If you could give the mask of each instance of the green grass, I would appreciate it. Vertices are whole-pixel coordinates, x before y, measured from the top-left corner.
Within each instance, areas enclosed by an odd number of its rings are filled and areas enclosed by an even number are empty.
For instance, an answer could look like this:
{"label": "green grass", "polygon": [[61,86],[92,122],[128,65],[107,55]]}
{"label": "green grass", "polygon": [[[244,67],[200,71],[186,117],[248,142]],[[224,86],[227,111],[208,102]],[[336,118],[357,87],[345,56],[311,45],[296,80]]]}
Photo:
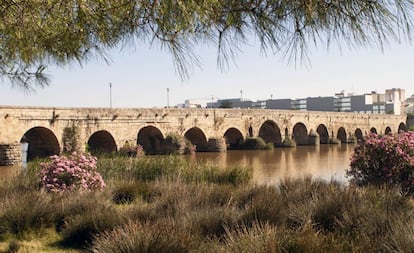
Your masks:
{"label": "green grass", "polygon": [[29,172],[4,181],[0,187],[0,233],[2,242],[0,250],[23,252],[76,252],[85,250],[95,252],[386,252],[410,252],[414,247],[414,206],[411,198],[401,195],[398,189],[379,187],[364,187],[346,186],[334,181],[328,182],[309,178],[284,180],[277,186],[256,185],[251,182],[252,173],[250,169],[242,168],[220,169],[208,164],[190,163],[180,157],[172,156],[158,157],[135,158],[100,158],[99,169],[108,185],[103,192],[79,192],[56,194],[42,192],[38,186],[34,163]]}

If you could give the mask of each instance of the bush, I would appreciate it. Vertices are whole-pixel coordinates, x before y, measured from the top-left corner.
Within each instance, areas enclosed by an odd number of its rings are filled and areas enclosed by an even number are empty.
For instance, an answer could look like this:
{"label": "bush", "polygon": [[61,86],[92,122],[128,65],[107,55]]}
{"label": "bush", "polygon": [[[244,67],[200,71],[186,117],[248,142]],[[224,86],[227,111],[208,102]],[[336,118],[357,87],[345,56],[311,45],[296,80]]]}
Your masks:
{"label": "bush", "polygon": [[287,137],[283,140],[282,145],[284,147],[296,147],[296,142],[292,139],[289,137]]}
{"label": "bush", "polygon": [[257,138],[251,137],[247,137],[243,145],[245,149],[257,150],[260,149],[265,149],[266,145],[265,141],[262,138],[258,137]]}
{"label": "bush", "polygon": [[329,140],[329,144],[341,144],[341,140],[337,138],[330,138]]}
{"label": "bush", "polygon": [[103,234],[97,237],[91,250],[93,252],[99,253],[106,252],[110,253],[133,252],[140,252],[144,253],[148,252],[157,252],[161,253],[168,252],[174,252],[178,253],[183,252],[189,252],[190,244],[190,237],[188,233],[178,230],[172,226],[159,226],[135,224],[128,224],[120,228],[116,229],[112,231],[103,233]]}
{"label": "bush", "polygon": [[10,253],[17,253],[21,247],[21,245],[19,241],[14,239],[10,241],[9,244],[7,252]]}
{"label": "bush", "polygon": [[23,193],[19,192],[12,193],[2,200],[2,205],[0,215],[0,235],[4,237],[7,233],[21,237],[33,232],[38,231],[44,228],[51,227],[53,223],[54,208],[51,204],[50,195],[43,192],[35,191],[28,191]]}
{"label": "bush", "polygon": [[141,157],[145,155],[145,152],[142,145],[133,146],[125,145],[124,146],[120,148],[119,153],[120,155],[130,157]]}
{"label": "bush", "polygon": [[113,192],[112,197],[112,201],[117,204],[129,204],[133,202],[136,198],[141,196],[143,200],[149,202],[154,197],[155,193],[151,192],[149,187],[147,183],[139,182],[133,183],[135,182],[132,182],[128,183],[124,183],[121,185],[116,187]]}
{"label": "bush", "polygon": [[353,154],[351,158],[350,168],[347,172],[347,176],[351,178],[351,181],[359,185],[378,185],[385,184],[399,187],[406,193],[414,194],[414,132],[400,132],[402,133],[382,136],[371,134],[366,137],[365,141],[356,146]]}
{"label": "bush", "polygon": [[195,152],[196,150],[194,145],[188,140],[184,137],[179,135],[173,134],[168,134],[165,139],[166,153],[169,154],[191,154]]}
{"label": "bush", "polygon": [[50,157],[52,161],[40,164],[42,169],[40,173],[41,179],[40,184],[47,192],[60,192],[78,190],[88,190],[103,189],[105,186],[103,179],[96,169],[97,158],[90,155],[85,155],[74,152],[70,157],[54,155]]}
{"label": "bush", "polygon": [[106,206],[101,204],[102,205],[96,205],[92,208],[87,209],[84,213],[66,218],[65,225],[63,228],[61,233],[62,237],[62,245],[76,247],[81,248],[87,246],[92,242],[94,237],[103,232],[112,230],[125,222],[119,214],[114,208],[110,206]]}

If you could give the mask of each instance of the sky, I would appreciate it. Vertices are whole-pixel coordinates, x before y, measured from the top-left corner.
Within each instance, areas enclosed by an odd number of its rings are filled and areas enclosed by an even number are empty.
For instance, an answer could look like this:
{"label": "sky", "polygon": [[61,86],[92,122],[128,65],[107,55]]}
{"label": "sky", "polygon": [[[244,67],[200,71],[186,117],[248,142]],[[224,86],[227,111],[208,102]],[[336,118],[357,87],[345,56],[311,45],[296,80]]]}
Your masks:
{"label": "sky", "polygon": [[101,59],[92,60],[82,66],[74,64],[62,67],[49,66],[46,73],[51,77],[50,87],[36,89],[36,92],[26,93],[18,89],[12,89],[8,83],[0,83],[0,105],[66,107],[109,107],[111,98],[113,108],[161,107],[178,105],[189,99],[204,105],[214,99],[239,98],[255,100],[290,98],[299,98],[325,96],[331,96],[343,90],[359,94],[375,91],[381,93],[390,88],[405,88],[407,97],[414,94],[414,46],[408,43],[391,44],[382,51],[377,48],[338,49],[332,46],[329,50],[315,48],[310,51],[311,66],[290,64],[278,54],[262,54],[258,45],[252,44],[245,46],[235,59],[235,63],[231,63],[228,70],[220,70],[216,63],[216,48],[200,46],[197,50],[202,67],[195,69],[188,79],[182,80],[175,70],[171,55],[153,46],[147,45],[139,45],[134,48],[118,48],[109,52],[110,64]]}

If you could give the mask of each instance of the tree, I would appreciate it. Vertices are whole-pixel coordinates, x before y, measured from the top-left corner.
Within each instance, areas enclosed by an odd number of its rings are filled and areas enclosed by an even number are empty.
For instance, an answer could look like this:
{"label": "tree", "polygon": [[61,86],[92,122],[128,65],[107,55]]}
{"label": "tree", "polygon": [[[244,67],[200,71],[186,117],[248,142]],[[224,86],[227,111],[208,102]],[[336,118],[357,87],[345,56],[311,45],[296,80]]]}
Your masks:
{"label": "tree", "polygon": [[329,46],[332,42],[352,47],[357,46],[377,46],[381,48],[390,40],[411,39],[412,15],[414,4],[412,0],[379,0],[375,1],[357,0],[230,0],[223,1],[217,0],[3,0],[0,4],[0,75],[14,86],[30,89],[48,84],[48,79],[44,72],[48,64],[60,64],[64,65],[74,62],[84,64],[91,56],[102,56],[105,60],[108,50],[120,45],[139,43],[155,43],[172,54],[176,68],[182,77],[187,77],[193,67],[199,64],[194,48],[196,44],[217,45],[219,67],[225,68],[251,35],[257,37],[263,50],[281,54],[289,61],[306,61],[309,44]]}

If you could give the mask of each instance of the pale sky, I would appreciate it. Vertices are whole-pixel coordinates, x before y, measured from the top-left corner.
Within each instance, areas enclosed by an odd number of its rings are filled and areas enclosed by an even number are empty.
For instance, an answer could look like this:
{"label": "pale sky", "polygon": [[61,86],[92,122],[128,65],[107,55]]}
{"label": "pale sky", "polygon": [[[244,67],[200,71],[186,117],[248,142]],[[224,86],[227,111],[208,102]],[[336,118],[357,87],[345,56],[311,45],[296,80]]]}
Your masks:
{"label": "pale sky", "polygon": [[110,94],[109,83],[112,83],[112,107],[163,107],[167,105],[167,88],[169,88],[169,105],[173,106],[187,99],[193,99],[202,104],[211,101],[211,96],[222,99],[229,98],[239,98],[241,89],[243,99],[259,100],[272,98],[298,98],[324,96],[331,96],[342,90],[361,94],[372,91],[383,93],[388,88],[405,88],[407,97],[414,93],[414,46],[407,43],[389,45],[383,52],[376,48],[343,49],[341,53],[337,48],[312,50],[310,57],[312,67],[290,65],[279,55],[269,54],[265,56],[260,53],[260,49],[253,45],[244,47],[228,70],[224,72],[218,69],[216,63],[216,49],[199,46],[198,52],[203,69],[196,69],[188,80],[182,81],[175,71],[171,56],[168,53],[147,45],[138,47],[134,50],[127,49],[110,51],[111,61],[108,66],[103,60],[93,60],[81,67],[75,64],[61,68],[50,66],[47,71],[51,78],[51,85],[28,95],[17,89],[11,89],[9,84],[0,82],[0,105],[67,107],[109,107]]}

